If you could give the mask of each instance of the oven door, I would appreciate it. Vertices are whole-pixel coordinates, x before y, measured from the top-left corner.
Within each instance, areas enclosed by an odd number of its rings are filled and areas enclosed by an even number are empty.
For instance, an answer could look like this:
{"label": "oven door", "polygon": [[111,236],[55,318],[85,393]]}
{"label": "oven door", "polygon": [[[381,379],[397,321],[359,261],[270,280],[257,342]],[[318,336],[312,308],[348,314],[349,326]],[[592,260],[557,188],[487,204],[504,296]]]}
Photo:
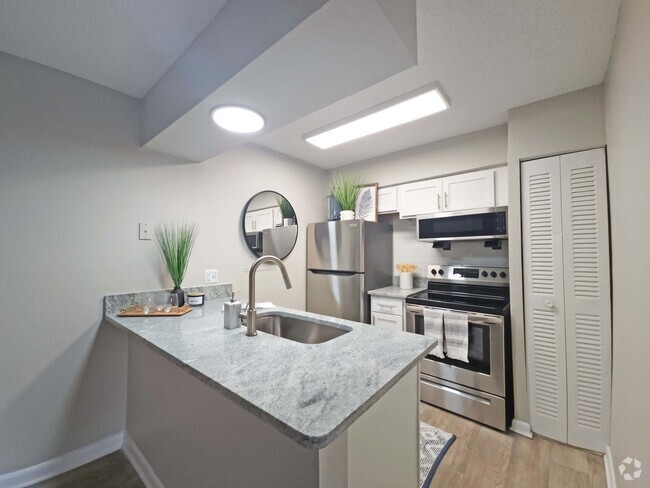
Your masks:
{"label": "oven door", "polygon": [[[421,363],[421,373],[436,377],[479,390],[503,397],[505,396],[505,365],[504,320],[502,316],[459,311],[448,309],[438,309],[453,312],[468,314],[468,344],[469,348],[468,355],[469,363],[446,358],[442,359],[429,355],[424,358]],[[424,329],[423,306],[408,304],[406,318],[406,331],[417,334],[424,335]]]}

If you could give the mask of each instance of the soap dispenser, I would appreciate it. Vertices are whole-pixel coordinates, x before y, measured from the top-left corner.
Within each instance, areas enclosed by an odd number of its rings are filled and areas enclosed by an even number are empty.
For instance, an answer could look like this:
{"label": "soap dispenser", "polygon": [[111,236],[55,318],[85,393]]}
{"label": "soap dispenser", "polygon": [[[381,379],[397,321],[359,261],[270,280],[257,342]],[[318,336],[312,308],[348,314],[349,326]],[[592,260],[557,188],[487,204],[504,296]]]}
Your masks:
{"label": "soap dispenser", "polygon": [[232,291],[231,301],[224,303],[224,327],[227,329],[236,329],[241,326],[240,319],[240,315],[242,306],[241,302],[235,300],[235,294],[239,291]]}

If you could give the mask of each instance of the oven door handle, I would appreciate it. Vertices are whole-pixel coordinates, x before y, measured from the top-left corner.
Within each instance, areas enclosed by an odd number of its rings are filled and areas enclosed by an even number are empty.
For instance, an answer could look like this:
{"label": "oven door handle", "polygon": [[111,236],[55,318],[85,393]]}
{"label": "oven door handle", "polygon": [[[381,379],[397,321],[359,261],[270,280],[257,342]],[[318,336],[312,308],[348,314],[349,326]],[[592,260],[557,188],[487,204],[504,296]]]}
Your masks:
{"label": "oven door handle", "polygon": [[408,312],[421,315],[423,314],[424,307],[413,306],[411,305],[407,305],[406,310],[407,308],[407,312]]}
{"label": "oven door handle", "polygon": [[[485,316],[468,313],[468,322],[475,325],[496,326],[503,326],[503,319],[499,318],[485,317]],[[407,305],[406,309],[408,313],[419,315],[423,315],[425,307],[419,306]],[[453,311],[455,313],[459,312]]]}

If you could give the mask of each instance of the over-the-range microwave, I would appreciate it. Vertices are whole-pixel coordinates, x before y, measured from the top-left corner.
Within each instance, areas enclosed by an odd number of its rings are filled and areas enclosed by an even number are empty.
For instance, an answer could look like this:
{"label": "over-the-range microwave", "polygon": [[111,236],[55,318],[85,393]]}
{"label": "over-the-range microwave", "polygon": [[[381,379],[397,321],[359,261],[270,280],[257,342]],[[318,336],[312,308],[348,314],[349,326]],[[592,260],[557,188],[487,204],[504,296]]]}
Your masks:
{"label": "over-the-range microwave", "polygon": [[441,241],[475,240],[492,239],[507,239],[507,207],[493,207],[495,208],[478,209],[454,212],[444,212],[417,217],[417,236],[418,240],[430,242]]}

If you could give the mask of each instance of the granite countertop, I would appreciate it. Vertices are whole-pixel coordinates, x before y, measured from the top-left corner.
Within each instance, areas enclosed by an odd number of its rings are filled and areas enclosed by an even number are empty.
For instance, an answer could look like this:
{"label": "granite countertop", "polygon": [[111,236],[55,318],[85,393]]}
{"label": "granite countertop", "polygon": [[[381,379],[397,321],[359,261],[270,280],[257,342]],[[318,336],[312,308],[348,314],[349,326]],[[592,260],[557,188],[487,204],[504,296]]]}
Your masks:
{"label": "granite countertop", "polygon": [[389,298],[404,299],[413,294],[422,291],[426,289],[426,287],[422,288],[415,288],[408,290],[401,289],[399,286],[389,286],[369,291],[368,294],[372,296],[386,297]]}
{"label": "granite countertop", "polygon": [[319,449],[325,447],[389,390],[409,370],[434,347],[436,340],[426,337],[284,308],[269,309],[257,312],[260,317],[272,312],[287,317],[306,318],[338,328],[350,328],[349,332],[323,344],[302,344],[260,332],[256,337],[246,337],[244,327],[234,330],[224,329],[221,308],[225,299],[219,296],[181,317],[117,317],[117,310],[107,307],[105,316],[108,321],[154,349],[197,378],[307,448]]}

